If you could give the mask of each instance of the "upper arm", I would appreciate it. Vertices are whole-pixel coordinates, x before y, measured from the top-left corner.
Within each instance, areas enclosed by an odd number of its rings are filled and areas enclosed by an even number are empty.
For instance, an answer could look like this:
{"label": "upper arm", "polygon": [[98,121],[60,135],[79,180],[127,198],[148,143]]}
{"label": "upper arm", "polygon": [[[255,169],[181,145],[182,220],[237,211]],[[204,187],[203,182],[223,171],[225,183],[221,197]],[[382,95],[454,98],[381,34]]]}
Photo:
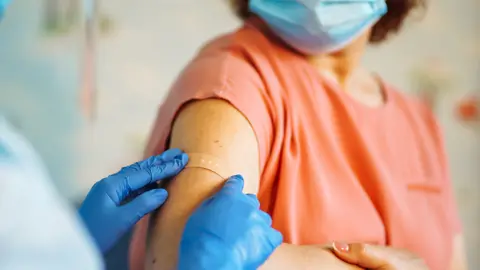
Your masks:
{"label": "upper arm", "polygon": [[[188,153],[198,153],[210,155],[220,159],[222,163],[229,168],[231,175],[240,174],[244,176],[245,180],[244,192],[257,193],[260,175],[259,160],[259,153],[255,134],[250,124],[243,114],[241,113],[228,102],[220,99],[207,99],[209,100],[195,101],[186,105],[175,120],[171,134],[170,147],[175,148],[179,148]],[[223,180],[218,177],[220,182]]]}
{"label": "upper arm", "polygon": [[[208,99],[201,101],[195,101],[188,104],[181,110],[174,123],[170,140],[170,147],[180,148],[187,153],[198,153],[211,155],[219,159],[230,168],[232,174],[242,174],[245,179],[245,186],[244,191],[255,193],[258,189],[259,177],[259,153],[255,133],[247,120],[240,112],[227,102],[219,99]],[[150,235],[151,244],[148,248],[146,266],[152,269],[175,269],[178,246],[183,231],[183,227],[189,216],[199,204],[222,186],[225,179],[208,170],[197,168],[186,168],[168,186],[169,198],[159,212],[154,221],[154,226]],[[154,263],[161,260],[161,264]]]}
{"label": "upper arm", "polygon": [[[239,55],[224,49],[218,50],[213,47],[204,54],[202,53],[187,66],[173,85],[165,101],[160,107],[146,151],[147,156],[157,154],[168,148],[179,148],[188,153],[197,153],[213,156],[228,168],[231,175],[242,174],[245,179],[244,192],[254,193],[258,190],[261,171],[268,157],[272,143],[274,104],[259,73],[244,55]],[[144,261],[149,265],[153,260],[152,256],[157,254],[157,261],[162,261],[162,267],[169,269],[175,267],[176,247],[180,239],[184,224],[197,205],[210,196],[222,185],[225,179],[208,170],[196,168],[186,168],[167,187],[169,198],[153,220],[154,224],[147,226],[148,216],[137,225],[132,239],[130,260],[132,269],[143,268]],[[147,240],[147,250],[144,249],[145,240]],[[147,252],[147,262],[143,255]],[[150,226],[150,233],[146,230]]]}
{"label": "upper arm", "polygon": [[[239,174],[243,175],[245,182],[244,192],[254,193],[258,190],[259,178],[259,157],[257,143],[255,135],[248,121],[242,114],[226,101],[218,99],[208,99],[200,101],[194,101],[186,105],[179,113],[173,125],[169,147],[182,149],[186,153],[198,153],[216,157],[223,165],[228,166],[231,175]],[[183,214],[188,216],[196,206],[206,198],[210,196],[223,185],[224,179],[209,170],[197,168],[186,168],[168,185],[169,197],[168,202],[164,205],[160,219],[168,220],[170,215]]]}

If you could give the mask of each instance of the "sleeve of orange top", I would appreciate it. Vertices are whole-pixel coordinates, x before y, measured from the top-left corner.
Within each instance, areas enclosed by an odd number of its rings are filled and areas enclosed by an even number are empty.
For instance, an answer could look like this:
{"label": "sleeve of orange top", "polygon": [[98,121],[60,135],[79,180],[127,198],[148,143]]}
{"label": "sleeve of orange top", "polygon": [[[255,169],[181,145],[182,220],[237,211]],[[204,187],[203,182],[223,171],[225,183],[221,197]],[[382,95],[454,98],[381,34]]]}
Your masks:
{"label": "sleeve of orange top", "polygon": [[[268,95],[265,91],[261,78],[254,68],[244,59],[227,52],[219,52],[215,54],[195,59],[182,73],[173,86],[166,100],[160,109],[146,150],[146,156],[158,153],[166,149],[173,123],[179,113],[185,115],[180,118],[189,118],[189,115],[196,114],[191,110],[202,110],[206,118],[210,117],[206,110],[212,105],[219,109],[226,105],[215,104],[200,102],[198,107],[194,101],[212,99],[224,100],[223,104],[230,104],[233,109],[241,113],[248,122],[253,130],[257,141],[258,155],[259,169],[263,168],[269,151],[272,138],[272,120],[268,103]],[[143,269],[144,263],[148,221],[148,217],[138,223],[131,243],[130,256],[131,269]],[[181,140],[182,134],[178,134],[172,139],[178,147],[179,138]],[[212,113],[219,113],[214,109]],[[192,129],[199,129],[192,125]],[[188,110],[189,107],[197,107]]]}
{"label": "sleeve of orange top", "polygon": [[227,101],[247,119],[254,131],[258,144],[260,167],[264,166],[271,143],[273,130],[269,95],[265,89],[263,82],[259,74],[246,59],[231,52],[225,51],[205,56],[200,56],[189,64],[179,77],[171,89],[167,98],[160,108],[146,150],[146,157],[164,150],[175,118],[182,106],[194,100],[221,99]]}

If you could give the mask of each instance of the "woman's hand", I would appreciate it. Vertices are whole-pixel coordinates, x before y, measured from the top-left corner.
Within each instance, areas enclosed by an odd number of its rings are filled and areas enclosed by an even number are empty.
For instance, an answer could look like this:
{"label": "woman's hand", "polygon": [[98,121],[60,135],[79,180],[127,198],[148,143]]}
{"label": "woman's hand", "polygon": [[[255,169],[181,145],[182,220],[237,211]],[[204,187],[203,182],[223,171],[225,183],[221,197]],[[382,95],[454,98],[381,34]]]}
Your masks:
{"label": "woman's hand", "polygon": [[346,244],[337,242],[333,242],[333,248],[334,254],[340,259],[346,262],[366,269],[383,270],[424,270],[428,268],[424,261],[419,257],[412,253],[406,250],[393,248],[382,246],[354,243],[356,244]]}
{"label": "woman's hand", "polygon": [[[162,189],[154,188],[150,190],[145,190],[146,187],[152,186],[156,187],[156,183],[161,180],[177,175],[185,166],[188,160],[188,156],[178,149],[171,149],[160,155],[152,157],[123,168],[117,173],[109,176],[99,181],[93,186],[79,210],[80,215],[98,247],[103,253],[107,252],[123,235],[145,215],[155,210],[164,203],[168,195],[166,190]],[[129,201],[134,196],[133,200]]]}

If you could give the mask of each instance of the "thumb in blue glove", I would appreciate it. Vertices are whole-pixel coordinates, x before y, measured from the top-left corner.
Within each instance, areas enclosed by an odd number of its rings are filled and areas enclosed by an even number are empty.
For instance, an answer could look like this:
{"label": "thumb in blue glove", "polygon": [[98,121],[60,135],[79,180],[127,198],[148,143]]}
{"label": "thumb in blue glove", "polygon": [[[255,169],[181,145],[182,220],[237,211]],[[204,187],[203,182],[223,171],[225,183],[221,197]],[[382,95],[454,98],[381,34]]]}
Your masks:
{"label": "thumb in blue glove", "polygon": [[145,192],[126,204],[125,199],[129,198],[147,186],[151,185],[155,185],[157,181],[177,175],[185,166],[188,161],[188,157],[181,150],[175,149],[171,149],[158,156],[154,156],[145,160],[123,168],[119,172],[101,180],[93,186],[79,210],[80,215],[100,250],[104,253],[110,250],[119,239],[134,225],[145,215],[153,211],[163,204],[167,198],[168,194],[166,190],[157,188]]}
{"label": "thumb in blue glove", "polygon": [[193,214],[187,222],[180,245],[179,264],[178,270],[205,269],[233,270],[248,269],[256,269],[264,263],[273,252],[282,242],[283,238],[281,234],[271,227],[272,221],[269,215],[259,209],[259,202],[256,196],[251,194],[246,195],[242,192],[244,183],[242,176],[234,176],[229,179],[221,190],[211,198],[205,201]]}

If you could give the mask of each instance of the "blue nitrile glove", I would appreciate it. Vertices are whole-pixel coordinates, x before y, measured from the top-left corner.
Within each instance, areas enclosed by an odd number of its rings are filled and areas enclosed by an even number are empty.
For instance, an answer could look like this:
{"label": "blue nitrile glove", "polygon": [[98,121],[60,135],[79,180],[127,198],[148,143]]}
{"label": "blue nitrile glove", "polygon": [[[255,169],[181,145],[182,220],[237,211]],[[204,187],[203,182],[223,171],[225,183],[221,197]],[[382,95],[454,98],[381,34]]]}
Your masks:
{"label": "blue nitrile glove", "polygon": [[101,180],[93,186],[79,210],[79,213],[102,253],[108,252],[122,236],[145,215],[155,210],[164,203],[168,195],[166,190],[156,188],[145,192],[129,202],[124,201],[134,195],[145,186],[153,184],[160,180],[174,176],[180,172],[188,162],[188,157],[181,150],[175,149],[171,149],[158,156],[154,156],[145,160],[123,168],[119,172]]}
{"label": "blue nitrile glove", "polygon": [[205,201],[193,214],[187,222],[180,245],[179,264],[178,270],[231,270],[256,269],[264,263],[273,252],[282,242],[283,238],[281,234],[271,227],[272,220],[269,215],[259,209],[259,202],[255,195],[246,195],[242,193],[244,183],[242,176],[234,176],[229,179],[221,190],[211,198]]}
{"label": "blue nitrile glove", "polygon": [[10,4],[11,0],[0,0],[0,20],[1,20],[4,14],[5,10],[9,4]]}

